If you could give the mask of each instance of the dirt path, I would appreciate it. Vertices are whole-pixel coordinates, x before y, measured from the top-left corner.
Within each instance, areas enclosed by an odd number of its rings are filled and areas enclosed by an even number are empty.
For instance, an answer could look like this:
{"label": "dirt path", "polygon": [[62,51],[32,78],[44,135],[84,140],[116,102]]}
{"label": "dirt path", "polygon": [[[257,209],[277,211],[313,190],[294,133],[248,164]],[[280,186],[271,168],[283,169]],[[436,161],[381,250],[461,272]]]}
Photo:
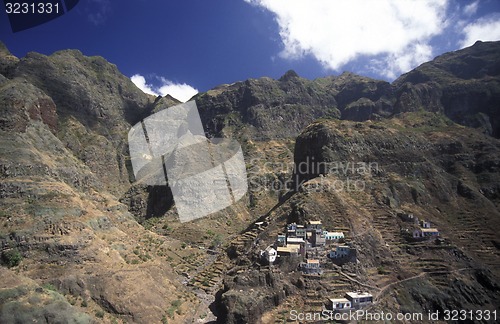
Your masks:
{"label": "dirt path", "polygon": [[374,299],[374,302],[378,301],[378,300],[382,295],[385,291],[386,291],[391,287],[402,283],[408,281],[423,277],[427,275],[434,274],[449,274],[474,269],[469,267],[467,268],[463,268],[454,270],[446,271],[438,271],[422,272],[416,275],[399,281],[393,282],[381,288],[379,288],[379,290],[377,294]]}

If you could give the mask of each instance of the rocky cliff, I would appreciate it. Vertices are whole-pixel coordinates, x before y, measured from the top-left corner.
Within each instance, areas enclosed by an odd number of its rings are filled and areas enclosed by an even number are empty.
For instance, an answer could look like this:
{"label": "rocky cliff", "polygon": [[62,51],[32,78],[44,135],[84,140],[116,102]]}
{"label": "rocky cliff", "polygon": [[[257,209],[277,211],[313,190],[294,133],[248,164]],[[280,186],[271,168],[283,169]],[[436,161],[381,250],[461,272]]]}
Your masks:
{"label": "rocky cliff", "polygon": [[[316,309],[325,299],[348,289],[369,289],[378,296],[374,309],[396,311],[419,311],[466,308],[498,309],[499,247],[498,229],[500,189],[500,151],[498,123],[499,92],[499,43],[487,42],[439,57],[402,76],[392,84],[349,73],[307,81],[291,70],[277,80],[263,77],[221,86],[195,96],[208,137],[235,137],[243,146],[251,190],[245,198],[231,207],[195,222],[179,224],[169,188],[134,183],[127,143],[127,130],[146,116],[179,103],[173,97],[155,98],[144,94],[112,64],[99,57],[87,57],[75,50],[60,51],[48,56],[32,53],[19,60],[0,43],[0,235],[2,283],[0,287],[0,322],[26,322],[43,317],[48,322],[185,322],[218,320],[230,323],[275,321],[292,308]],[[272,243],[286,223],[320,219],[328,228],[343,230],[358,251],[358,263],[339,267],[328,264],[326,277],[310,278],[296,271],[298,259],[271,268],[260,263],[259,251]],[[443,241],[408,242],[408,228],[398,215],[412,213],[431,222],[441,230]]]}
{"label": "rocky cliff", "polygon": [[172,262],[166,260],[180,248],[180,243],[148,231],[138,224],[125,205],[120,204],[117,196],[130,187],[128,152],[126,137],[129,127],[154,108],[154,99],[144,94],[127,78],[118,72],[117,68],[100,57],[86,57],[77,51],[62,51],[49,56],[31,53],[20,60],[12,56],[2,45],[0,57],[1,66],[0,85],[0,197],[2,208],[0,215],[1,228],[0,235],[2,270],[0,323],[32,322],[44,318],[47,323],[66,323],[115,322],[119,320],[130,322],[160,322],[162,318],[182,318],[198,316],[188,312],[199,303],[181,282]]}
{"label": "rocky cliff", "polygon": [[346,72],[336,77],[319,78],[311,81],[300,77],[293,71],[289,71],[278,80],[267,78],[253,79],[228,85],[223,85],[195,97],[209,131],[212,135],[245,136],[261,139],[296,137],[302,129],[317,118],[336,118],[357,121],[375,120],[402,112],[423,110],[443,113],[457,123],[475,128],[479,127],[488,134],[498,137],[498,108],[500,103],[499,68],[499,42],[478,42],[471,47],[442,55],[403,75],[391,84]]}
{"label": "rocky cliff", "polygon": [[442,112],[455,122],[471,127],[480,128],[486,133],[498,138],[500,134],[499,116],[500,98],[500,83],[499,79],[500,73],[500,42],[482,42],[478,41],[471,47],[454,52],[444,54],[403,75],[394,82],[397,100],[395,107],[395,112],[414,111],[419,109]]}

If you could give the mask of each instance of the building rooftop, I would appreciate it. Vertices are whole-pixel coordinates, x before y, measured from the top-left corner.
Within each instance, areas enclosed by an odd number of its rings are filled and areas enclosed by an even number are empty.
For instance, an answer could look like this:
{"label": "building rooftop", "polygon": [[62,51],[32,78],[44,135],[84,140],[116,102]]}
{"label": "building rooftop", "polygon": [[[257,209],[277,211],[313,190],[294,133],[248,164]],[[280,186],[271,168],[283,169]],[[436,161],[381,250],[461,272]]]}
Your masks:
{"label": "building rooftop", "polygon": [[373,297],[371,293],[370,295],[368,292],[348,292],[345,294],[351,298],[360,298]]}
{"label": "building rooftop", "polygon": [[436,228],[421,228],[421,231],[425,233],[426,232],[438,232],[440,231]]}
{"label": "building rooftop", "polygon": [[293,248],[297,250],[298,252],[300,249],[300,244],[287,244],[287,247]]}
{"label": "building rooftop", "polygon": [[322,223],[322,222],[318,220],[319,221],[309,221],[309,224],[314,225],[321,225]]}
{"label": "building rooftop", "polygon": [[344,298],[330,298],[329,300],[333,303],[346,303],[351,302],[348,299]]}
{"label": "building rooftop", "polygon": [[289,244],[300,243],[298,244],[302,243],[305,243],[304,239],[302,238],[291,237],[287,239],[287,243]]}
{"label": "building rooftop", "polygon": [[326,232],[325,230],[325,234],[327,235],[336,236],[344,236],[344,233],[342,232]]}
{"label": "building rooftop", "polygon": [[277,252],[280,253],[298,253],[299,249],[299,247],[294,245],[290,245],[286,247],[277,247]]}
{"label": "building rooftop", "polygon": [[268,246],[265,250],[266,252],[271,253],[271,252],[275,253],[276,251],[272,246]]}
{"label": "building rooftop", "polygon": [[319,260],[315,259],[308,259],[307,262],[309,264],[319,264]]}

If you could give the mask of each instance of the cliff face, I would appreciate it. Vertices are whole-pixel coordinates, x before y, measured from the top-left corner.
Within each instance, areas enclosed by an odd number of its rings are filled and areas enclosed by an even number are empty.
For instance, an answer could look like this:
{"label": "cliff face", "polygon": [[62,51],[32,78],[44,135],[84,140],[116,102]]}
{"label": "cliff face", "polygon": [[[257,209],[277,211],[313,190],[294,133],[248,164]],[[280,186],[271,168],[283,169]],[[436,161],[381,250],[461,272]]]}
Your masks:
{"label": "cliff face", "polygon": [[371,79],[350,73],[345,73],[338,77],[332,77],[322,78],[311,81],[300,77],[293,71],[289,71],[278,80],[267,78],[253,79],[229,85],[224,85],[199,95],[195,96],[201,115],[211,134],[240,137],[248,137],[260,140],[293,137],[297,136],[302,129],[317,118],[337,118],[357,120],[365,120],[389,115],[392,110],[391,100],[392,89],[389,83]]}
{"label": "cliff face", "polygon": [[402,112],[423,110],[443,113],[457,123],[474,128],[480,127],[484,132],[495,137],[499,137],[498,108],[500,103],[499,54],[499,42],[478,42],[472,47],[442,55],[403,75],[391,84],[346,72],[337,77],[319,78],[311,81],[300,77],[293,71],[289,71],[278,80],[274,80],[267,78],[253,79],[228,85],[223,85],[195,97],[210,133],[215,135],[238,136],[247,136],[257,139],[267,139],[297,136],[302,129],[317,118],[336,118],[357,121],[375,120]]}
{"label": "cliff face", "polygon": [[[0,323],[27,322],[46,318],[48,322],[64,322],[87,323],[103,318],[110,322],[121,319],[132,322],[158,322],[165,316],[184,318],[185,310],[198,303],[189,301],[191,295],[181,283],[165,256],[167,247],[175,251],[174,242],[143,229],[113,193],[121,193],[130,186],[128,169],[126,137],[129,127],[151,108],[153,100],[139,90],[112,65],[99,57],[89,58],[76,51],[59,52],[49,57],[33,53],[20,60],[14,58],[4,47],[0,53],[0,67],[5,75],[0,75],[0,178],[1,222],[0,241],[2,270]],[[183,298],[182,305],[176,306],[180,313],[167,313],[173,301]],[[7,267],[16,267],[17,275]]]}
{"label": "cliff face", "polygon": [[[2,273],[0,322],[27,321],[43,316],[63,321],[88,322],[94,320],[141,322],[213,320],[209,310],[218,309],[220,318],[230,322],[266,320],[285,310],[283,302],[302,308],[312,298],[312,306],[342,289],[366,289],[353,281],[345,282],[343,274],[350,273],[380,293],[379,307],[396,311],[437,309],[452,305],[456,308],[496,307],[498,299],[499,238],[494,230],[499,227],[500,171],[500,145],[498,140],[499,72],[498,43],[477,43],[473,47],[441,56],[402,76],[392,84],[348,73],[309,81],[290,71],[278,80],[259,78],[220,86],[195,97],[208,136],[236,138],[243,146],[249,177],[249,196],[229,208],[194,222],[179,224],[169,188],[133,183],[126,132],[144,117],[178,103],[173,97],[155,98],[142,93],[117,68],[100,57],[86,57],[73,49],[46,56],[34,52],[18,60],[0,43],[0,238]],[[359,263],[332,274],[327,283],[303,277],[296,270],[297,261],[273,268],[259,266],[259,250],[272,243],[287,222],[302,222],[320,218],[327,227],[343,229],[357,247]],[[410,244],[405,241],[405,226],[396,215],[412,212],[438,226],[445,240],[443,244]],[[300,186],[294,194],[274,185],[294,179]],[[392,288],[387,284],[414,277],[423,278],[421,287],[410,280]],[[303,169],[286,169],[294,162]],[[263,220],[261,225],[251,225],[257,219]],[[215,294],[217,303],[209,307]]]}
{"label": "cliff face", "polygon": [[454,52],[443,54],[432,61],[424,64],[397,79],[393,84],[397,90],[397,101],[395,105],[395,112],[410,111],[415,111],[419,109],[442,112],[457,123],[474,128],[480,127],[484,132],[498,138],[500,134],[499,114],[500,98],[500,42],[482,42],[478,41],[471,47]]}

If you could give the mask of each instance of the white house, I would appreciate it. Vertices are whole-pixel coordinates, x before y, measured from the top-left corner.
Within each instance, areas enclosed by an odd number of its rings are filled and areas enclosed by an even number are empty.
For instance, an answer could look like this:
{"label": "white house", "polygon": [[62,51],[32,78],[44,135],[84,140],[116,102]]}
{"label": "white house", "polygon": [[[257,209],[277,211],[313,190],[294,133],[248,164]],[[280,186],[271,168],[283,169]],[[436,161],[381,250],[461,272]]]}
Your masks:
{"label": "white house", "polygon": [[277,252],[272,246],[268,246],[264,251],[261,251],[261,258],[262,258],[270,264],[274,263],[276,260],[277,256]]}
{"label": "white house", "polygon": [[330,309],[334,311],[337,310],[351,309],[352,307],[351,303],[348,299],[344,298],[337,298],[333,299],[330,299]]}
{"label": "white house", "polygon": [[345,237],[343,232],[333,232],[323,231],[323,235],[327,241],[337,241],[344,238]]}
{"label": "white house", "polygon": [[286,243],[289,244],[305,244],[305,242],[303,238],[295,237],[288,237]]}
{"label": "white house", "polygon": [[435,228],[420,228],[422,229],[417,229],[413,231],[413,238],[421,238],[436,237],[440,235],[439,230]]}

